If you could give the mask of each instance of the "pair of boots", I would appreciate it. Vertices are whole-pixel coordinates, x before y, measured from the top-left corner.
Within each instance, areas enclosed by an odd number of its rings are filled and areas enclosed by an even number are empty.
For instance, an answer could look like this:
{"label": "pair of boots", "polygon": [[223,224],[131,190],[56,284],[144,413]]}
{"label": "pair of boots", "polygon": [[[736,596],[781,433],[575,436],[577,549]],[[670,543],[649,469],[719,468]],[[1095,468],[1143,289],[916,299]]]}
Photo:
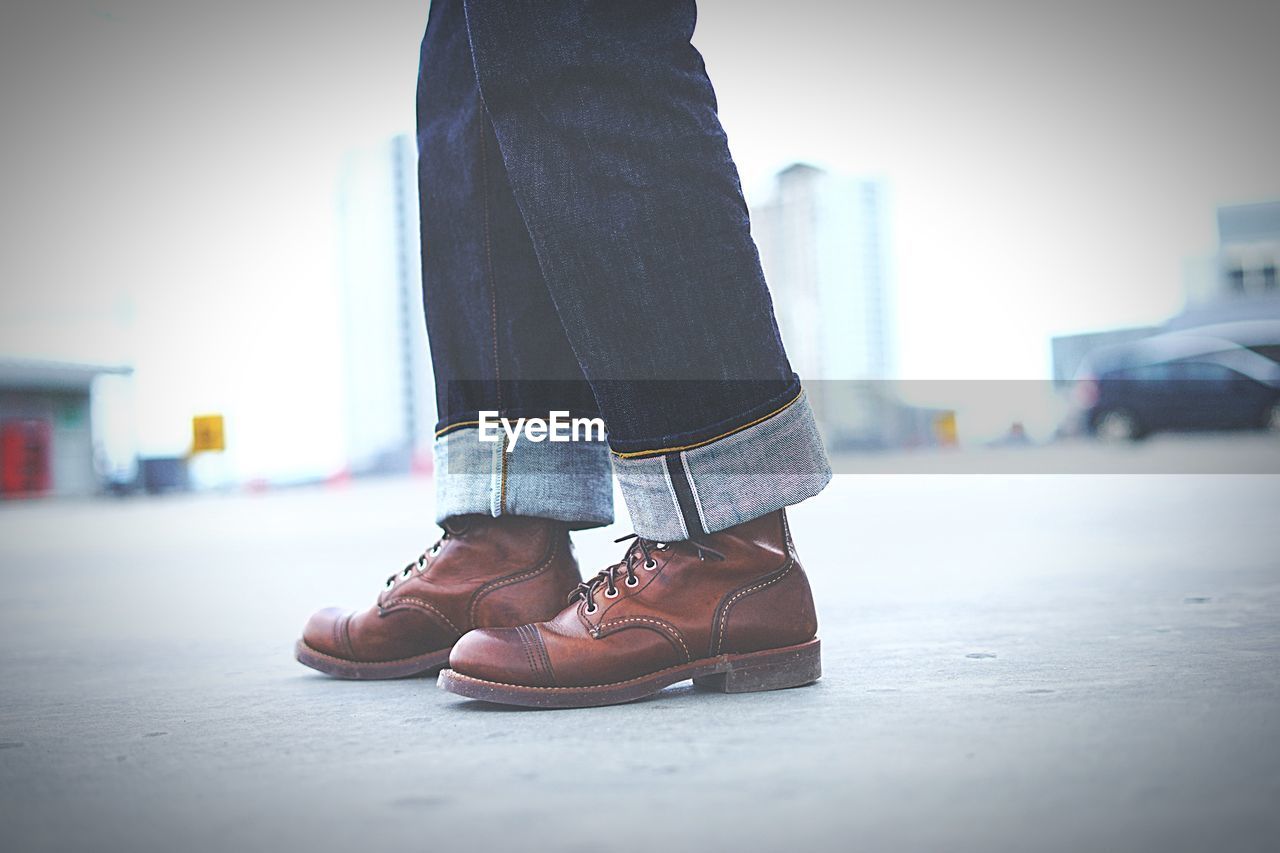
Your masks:
{"label": "pair of boots", "polygon": [[545,707],[584,707],[633,701],[684,680],[728,693],[808,685],[820,677],[820,651],[811,588],[795,554],[784,510],[692,541],[661,543],[635,538],[620,561],[582,583],[565,524],[531,517],[462,516],[449,519],[438,544],[386,581],[375,606],[358,614],[328,608],[313,615],[296,647],[296,658],[307,666],[343,679],[381,679],[420,675],[440,669],[439,686],[458,695],[505,704]]}

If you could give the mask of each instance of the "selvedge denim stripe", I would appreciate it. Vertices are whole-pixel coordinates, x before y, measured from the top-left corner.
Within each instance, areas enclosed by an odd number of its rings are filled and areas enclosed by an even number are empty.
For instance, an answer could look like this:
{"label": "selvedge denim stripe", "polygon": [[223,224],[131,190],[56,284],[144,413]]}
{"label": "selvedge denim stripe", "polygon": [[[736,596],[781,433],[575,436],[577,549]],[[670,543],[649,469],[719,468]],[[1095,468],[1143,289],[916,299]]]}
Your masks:
{"label": "selvedge denim stripe", "polygon": [[510,453],[503,453],[504,442],[480,442],[476,428],[454,429],[436,440],[437,520],[468,513],[529,515],[563,520],[576,529],[607,525],[613,521],[611,467],[617,476],[636,534],[657,541],[676,541],[722,530],[814,496],[830,481],[831,471],[810,406],[804,396],[778,414],[710,444],[672,454],[635,459],[612,456],[604,442],[518,442]]}
{"label": "selvedge denim stripe", "polygon": [[[660,541],[678,540],[719,531],[804,500],[821,492],[833,475],[809,403],[803,395],[795,403],[774,416],[712,443],[676,453],[638,459],[613,457],[613,465],[636,532],[643,537]],[[687,495],[688,505],[682,508],[681,493]]]}

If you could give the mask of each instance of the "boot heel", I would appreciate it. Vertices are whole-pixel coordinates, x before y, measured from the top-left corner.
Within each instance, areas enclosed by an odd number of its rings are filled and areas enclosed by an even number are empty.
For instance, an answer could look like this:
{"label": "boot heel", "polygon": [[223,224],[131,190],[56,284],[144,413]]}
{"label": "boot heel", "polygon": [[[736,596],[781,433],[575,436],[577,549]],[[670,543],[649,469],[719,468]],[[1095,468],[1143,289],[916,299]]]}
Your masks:
{"label": "boot heel", "polygon": [[820,641],[815,639],[801,645],[731,658],[724,663],[724,671],[693,678],[693,683],[700,688],[728,693],[740,693],[783,689],[803,686],[817,681],[821,675]]}

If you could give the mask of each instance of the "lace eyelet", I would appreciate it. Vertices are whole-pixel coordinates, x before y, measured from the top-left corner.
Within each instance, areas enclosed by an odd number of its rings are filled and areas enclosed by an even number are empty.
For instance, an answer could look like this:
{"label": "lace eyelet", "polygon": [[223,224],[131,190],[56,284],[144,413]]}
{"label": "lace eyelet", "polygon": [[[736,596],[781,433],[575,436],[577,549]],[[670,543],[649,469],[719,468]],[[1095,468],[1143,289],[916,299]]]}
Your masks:
{"label": "lace eyelet", "polygon": [[634,587],[638,586],[640,582],[638,577],[632,576],[627,578],[625,582],[626,586],[630,587]]}
{"label": "lace eyelet", "polygon": [[652,571],[657,568],[657,563],[652,559],[647,559],[643,565],[643,568],[648,571]]}
{"label": "lace eyelet", "polygon": [[658,542],[654,544],[655,551],[656,550],[662,551],[665,550],[669,547],[667,543],[663,542]]}
{"label": "lace eyelet", "polygon": [[609,599],[617,598],[620,592],[615,588],[611,593],[606,590],[604,594],[606,598],[611,598]]}
{"label": "lace eyelet", "polygon": [[594,614],[599,609],[593,602],[586,607],[584,612],[588,614]]}

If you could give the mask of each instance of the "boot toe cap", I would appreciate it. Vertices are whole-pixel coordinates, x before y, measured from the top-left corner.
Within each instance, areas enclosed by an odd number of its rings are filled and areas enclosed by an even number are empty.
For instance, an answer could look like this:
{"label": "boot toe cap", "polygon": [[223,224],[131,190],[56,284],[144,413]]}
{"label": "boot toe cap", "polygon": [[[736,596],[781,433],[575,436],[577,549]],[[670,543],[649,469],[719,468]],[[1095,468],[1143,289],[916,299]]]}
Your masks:
{"label": "boot toe cap", "polygon": [[343,658],[351,658],[349,643],[346,639],[345,626],[351,614],[349,611],[334,606],[320,610],[312,615],[304,628],[302,639],[304,644],[313,650],[331,656]]}
{"label": "boot toe cap", "polygon": [[553,682],[548,659],[536,626],[523,626],[515,628],[479,629],[468,632],[454,645],[449,658],[449,667],[457,673],[473,678],[496,682],[526,686],[551,686]]}

